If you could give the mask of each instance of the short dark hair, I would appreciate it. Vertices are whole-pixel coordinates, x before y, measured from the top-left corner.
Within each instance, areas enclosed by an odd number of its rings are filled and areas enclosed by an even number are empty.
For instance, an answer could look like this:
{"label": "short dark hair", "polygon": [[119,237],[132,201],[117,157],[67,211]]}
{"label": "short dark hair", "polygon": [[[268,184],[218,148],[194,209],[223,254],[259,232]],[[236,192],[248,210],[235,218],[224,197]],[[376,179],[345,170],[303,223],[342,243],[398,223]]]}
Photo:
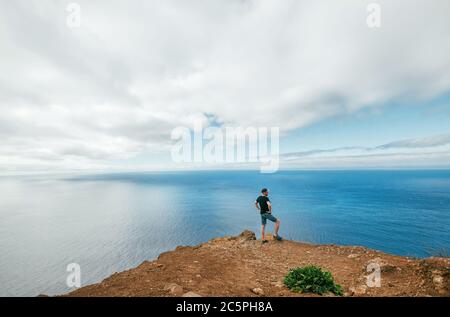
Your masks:
{"label": "short dark hair", "polygon": [[261,191],[261,193],[264,193],[268,191],[268,189],[267,188],[263,188]]}

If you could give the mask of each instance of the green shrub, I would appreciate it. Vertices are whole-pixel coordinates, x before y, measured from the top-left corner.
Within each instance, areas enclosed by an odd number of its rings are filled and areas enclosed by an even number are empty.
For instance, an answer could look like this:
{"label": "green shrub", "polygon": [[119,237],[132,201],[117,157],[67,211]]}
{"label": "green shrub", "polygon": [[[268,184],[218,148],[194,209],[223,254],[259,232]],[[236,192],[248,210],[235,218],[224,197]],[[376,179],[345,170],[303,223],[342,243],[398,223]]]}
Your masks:
{"label": "green shrub", "polygon": [[328,292],[332,292],[336,295],[342,295],[342,286],[335,284],[334,280],[330,272],[324,271],[319,267],[312,265],[300,268],[299,267],[291,269],[284,279],[284,283],[290,290],[295,292],[323,294]]}

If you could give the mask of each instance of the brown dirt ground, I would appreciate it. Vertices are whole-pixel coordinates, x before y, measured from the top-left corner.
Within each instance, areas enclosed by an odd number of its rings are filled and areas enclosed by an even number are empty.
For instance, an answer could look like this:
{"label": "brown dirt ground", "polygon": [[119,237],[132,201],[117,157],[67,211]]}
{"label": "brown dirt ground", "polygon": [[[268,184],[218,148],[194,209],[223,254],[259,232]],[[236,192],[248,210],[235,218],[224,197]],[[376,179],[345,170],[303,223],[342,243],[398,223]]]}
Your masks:
{"label": "brown dirt ground", "polygon": [[[162,253],[156,261],[146,261],[137,267],[120,273],[115,273],[100,283],[86,286],[64,296],[180,296],[188,292],[193,292],[202,296],[313,296],[308,294],[300,294],[292,292],[283,285],[283,278],[291,268],[313,264],[331,272],[336,282],[342,286],[346,296],[450,296],[450,259],[440,258],[416,259],[391,255],[362,247],[327,245],[315,245],[285,240],[281,242],[273,241],[263,244],[256,239],[253,232],[245,231],[238,236],[218,238],[194,247],[178,247],[173,251]],[[367,265],[372,261],[378,261],[381,268],[381,287],[367,287]]]}

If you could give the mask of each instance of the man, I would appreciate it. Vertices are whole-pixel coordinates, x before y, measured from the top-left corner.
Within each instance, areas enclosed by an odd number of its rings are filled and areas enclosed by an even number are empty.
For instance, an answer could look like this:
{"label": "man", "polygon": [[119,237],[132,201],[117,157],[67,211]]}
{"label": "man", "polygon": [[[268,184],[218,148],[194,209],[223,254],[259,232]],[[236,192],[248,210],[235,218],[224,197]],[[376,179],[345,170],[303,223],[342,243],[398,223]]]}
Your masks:
{"label": "man", "polygon": [[262,243],[269,242],[265,238],[265,226],[267,222],[267,219],[275,223],[275,230],[273,236],[275,240],[281,241],[282,239],[278,234],[280,224],[280,220],[272,215],[272,206],[268,197],[269,191],[265,187],[261,191],[262,195],[257,198],[255,202],[255,207],[260,210],[262,226],[261,224],[261,235]]}

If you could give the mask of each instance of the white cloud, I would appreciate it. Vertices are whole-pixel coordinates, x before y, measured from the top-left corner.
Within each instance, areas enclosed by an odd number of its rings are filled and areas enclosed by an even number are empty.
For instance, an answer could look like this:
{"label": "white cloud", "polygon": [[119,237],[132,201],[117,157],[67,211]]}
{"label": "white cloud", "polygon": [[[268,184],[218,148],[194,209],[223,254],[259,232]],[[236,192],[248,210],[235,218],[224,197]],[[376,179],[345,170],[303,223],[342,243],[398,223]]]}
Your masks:
{"label": "white cloud", "polygon": [[380,30],[366,27],[366,5],[372,1],[252,1],[232,0],[210,1],[78,1],[82,10],[82,27],[71,29],[66,26],[66,1],[30,1],[0,1],[0,158],[0,169],[90,167],[98,166],[110,159],[124,159],[145,151],[162,152],[170,143],[170,131],[175,126],[189,124],[196,118],[246,126],[279,126],[286,131],[313,123],[328,117],[397,100],[427,100],[450,90],[450,23],[448,17],[449,1],[379,1],[382,9],[382,24]]}
{"label": "white cloud", "polygon": [[373,147],[347,147],[328,149],[318,149],[309,151],[285,153],[282,156],[282,167],[287,168],[396,168],[427,168],[431,167],[440,168],[450,168],[450,134],[443,134],[420,138],[394,141],[389,143]]}
{"label": "white cloud", "polygon": [[378,148],[386,149],[395,148],[423,148],[436,147],[450,144],[450,134],[444,134],[438,135],[417,139],[411,139],[395,141],[390,143],[379,146]]}

